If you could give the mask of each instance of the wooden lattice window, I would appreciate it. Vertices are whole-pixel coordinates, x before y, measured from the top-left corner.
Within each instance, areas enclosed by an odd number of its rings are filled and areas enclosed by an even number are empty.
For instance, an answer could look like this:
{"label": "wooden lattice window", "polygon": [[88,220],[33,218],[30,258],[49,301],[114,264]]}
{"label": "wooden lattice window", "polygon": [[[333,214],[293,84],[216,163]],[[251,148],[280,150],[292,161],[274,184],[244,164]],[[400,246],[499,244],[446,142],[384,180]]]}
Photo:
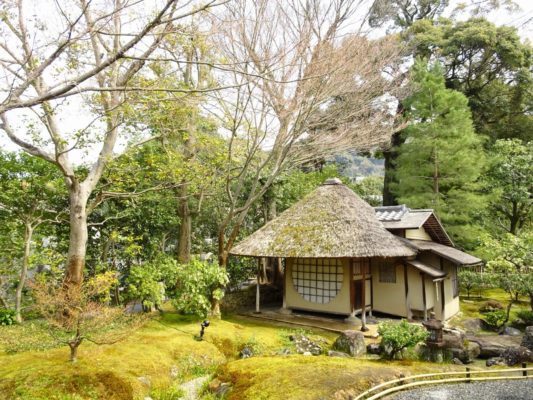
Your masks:
{"label": "wooden lattice window", "polygon": [[384,283],[396,283],[396,267],[394,264],[390,264],[385,262],[383,262],[379,264],[379,282]]}
{"label": "wooden lattice window", "polygon": [[361,276],[364,270],[365,275],[370,275],[370,263],[368,259],[363,259],[361,260],[354,260],[353,263],[353,275],[355,276]]}
{"label": "wooden lattice window", "polygon": [[458,295],[459,297],[459,284],[458,280],[457,267],[452,267],[451,276],[452,288],[453,292],[453,296],[455,299]]}
{"label": "wooden lattice window", "polygon": [[295,259],[292,268],[292,276],[293,284],[298,293],[306,300],[313,303],[326,304],[336,297],[342,287],[343,277],[342,261],[338,259]]}

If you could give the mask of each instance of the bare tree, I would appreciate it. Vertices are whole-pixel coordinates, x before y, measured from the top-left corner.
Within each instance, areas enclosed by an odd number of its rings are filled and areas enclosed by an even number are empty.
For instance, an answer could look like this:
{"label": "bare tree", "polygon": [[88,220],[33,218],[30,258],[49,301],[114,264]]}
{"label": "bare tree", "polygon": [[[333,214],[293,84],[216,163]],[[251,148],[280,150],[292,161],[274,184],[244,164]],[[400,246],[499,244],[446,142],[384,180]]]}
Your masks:
{"label": "bare tree", "polygon": [[[147,63],[158,57],[158,50],[163,39],[168,35],[180,33],[177,22],[220,4],[215,0],[210,0],[199,5],[186,1],[182,4],[177,0],[152,1],[114,0],[95,2],[91,0],[26,2],[22,0],[9,0],[2,3],[2,18],[0,24],[0,127],[12,141],[28,153],[46,160],[55,165],[63,174],[69,194],[70,218],[70,238],[65,279],[66,283],[77,285],[82,283],[88,235],[86,218],[92,209],[89,199],[114,152],[124,120],[123,105],[129,91],[151,90],[133,85],[133,79]],[[72,133],[64,124],[62,118],[76,104],[80,109],[83,103],[87,112],[95,118],[88,123],[79,122]],[[74,150],[86,149],[99,148],[97,159],[89,165],[86,173],[77,170]],[[13,123],[23,118],[31,120],[28,124]]]}
{"label": "bare tree", "polygon": [[[367,150],[387,141],[395,128],[394,117],[386,103],[394,100],[399,87],[401,49],[398,42],[392,37],[374,40],[364,37],[354,26],[362,26],[355,16],[357,12],[364,11],[364,1],[350,0],[292,2],[259,0],[249,1],[233,1],[226,6],[226,12],[220,19],[217,45],[227,60],[237,66],[224,78],[237,88],[230,92],[217,93],[219,104],[222,110],[221,120],[228,133],[229,141],[225,179],[229,207],[219,225],[218,238],[219,262],[222,267],[226,266],[228,255],[238,236],[242,224],[252,205],[265,193],[279,175],[290,168],[349,149]],[[218,304],[213,304],[213,312],[218,314]]]}

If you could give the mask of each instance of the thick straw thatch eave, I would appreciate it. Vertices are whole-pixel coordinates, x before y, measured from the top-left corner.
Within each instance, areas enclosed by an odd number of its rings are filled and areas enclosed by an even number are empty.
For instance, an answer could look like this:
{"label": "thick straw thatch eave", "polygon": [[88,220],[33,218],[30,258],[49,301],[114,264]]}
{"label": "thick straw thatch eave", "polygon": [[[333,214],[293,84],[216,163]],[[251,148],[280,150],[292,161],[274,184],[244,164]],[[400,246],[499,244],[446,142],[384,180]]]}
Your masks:
{"label": "thick straw thatch eave", "polygon": [[303,199],[245,239],[233,248],[229,253],[234,255],[264,257],[338,258],[385,257],[414,256],[417,252],[387,231],[377,219],[373,208],[337,180],[331,181],[327,184],[322,185]]}

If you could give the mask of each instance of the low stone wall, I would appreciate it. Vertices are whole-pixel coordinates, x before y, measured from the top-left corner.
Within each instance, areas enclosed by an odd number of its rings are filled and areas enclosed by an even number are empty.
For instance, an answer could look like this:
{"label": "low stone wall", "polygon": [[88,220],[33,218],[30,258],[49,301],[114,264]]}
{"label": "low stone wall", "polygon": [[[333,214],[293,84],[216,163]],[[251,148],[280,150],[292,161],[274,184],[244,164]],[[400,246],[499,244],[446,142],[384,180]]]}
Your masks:
{"label": "low stone wall", "polygon": [[[221,303],[222,312],[237,312],[246,310],[255,309],[256,297],[256,285],[252,285],[247,288],[228,293],[226,293]],[[260,285],[260,306],[280,306],[281,308],[283,295],[282,289],[271,285]]]}

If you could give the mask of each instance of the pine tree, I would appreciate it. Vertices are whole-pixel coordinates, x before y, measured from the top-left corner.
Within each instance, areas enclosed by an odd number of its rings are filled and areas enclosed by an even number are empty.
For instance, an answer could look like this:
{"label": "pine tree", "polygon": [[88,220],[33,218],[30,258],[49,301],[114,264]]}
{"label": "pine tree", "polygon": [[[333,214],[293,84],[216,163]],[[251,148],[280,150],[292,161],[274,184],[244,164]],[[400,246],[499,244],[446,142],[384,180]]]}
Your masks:
{"label": "pine tree", "polygon": [[412,208],[431,208],[435,210],[452,236],[462,244],[469,247],[468,242],[475,238],[473,230],[472,219],[483,207],[484,200],[479,194],[477,181],[485,162],[483,150],[479,136],[475,134],[467,98],[462,93],[446,88],[442,67],[438,63],[430,66],[424,61],[418,59],[413,67],[412,78],[416,87],[415,92],[405,103],[407,116],[411,124],[403,133],[405,141],[399,148],[396,177],[398,182],[392,187],[401,202]]}

